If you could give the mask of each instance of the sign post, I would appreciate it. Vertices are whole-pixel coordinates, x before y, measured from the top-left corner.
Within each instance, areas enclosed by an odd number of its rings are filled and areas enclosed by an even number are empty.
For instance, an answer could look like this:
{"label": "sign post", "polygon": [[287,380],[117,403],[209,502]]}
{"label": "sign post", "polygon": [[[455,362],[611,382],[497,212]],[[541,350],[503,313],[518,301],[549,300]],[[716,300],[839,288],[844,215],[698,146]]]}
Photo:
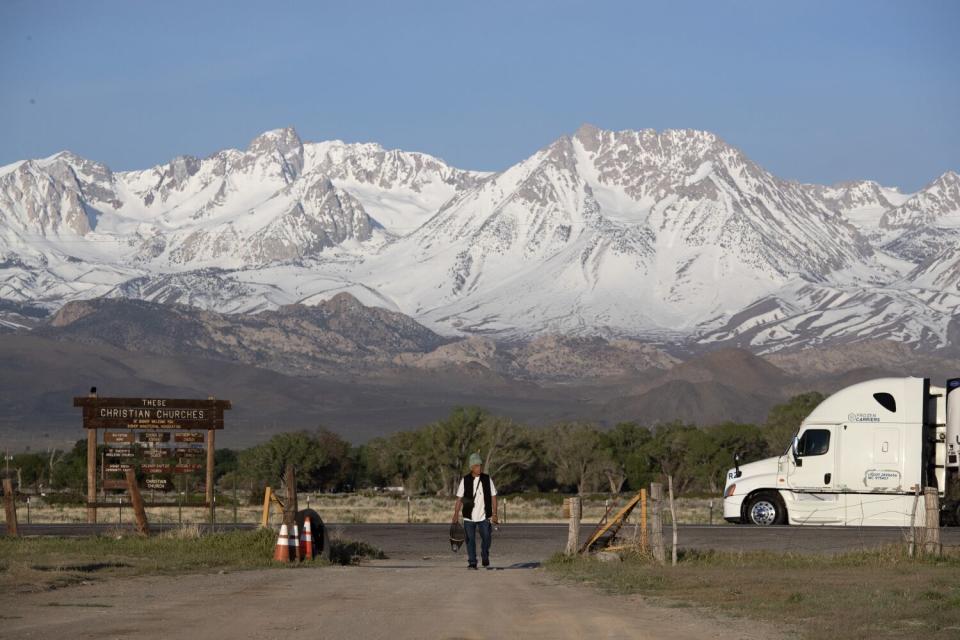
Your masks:
{"label": "sign post", "polygon": [[224,427],[224,411],[231,409],[231,402],[210,397],[204,399],[134,398],[101,398],[93,391],[87,396],[73,398],[73,406],[83,408],[83,425],[87,432],[87,522],[96,523],[98,502],[97,497],[97,465],[98,433],[103,430],[103,452],[101,464],[101,489],[129,489],[126,473],[141,474],[144,485],[153,494],[176,489],[172,478],[180,474],[185,481],[188,474],[206,472],[205,503],[201,505],[210,508],[210,519],[214,523],[215,432]]}
{"label": "sign post", "polygon": [[209,513],[211,528],[215,523],[215,507],[214,484],[215,456],[214,443],[215,445],[215,430],[210,429],[207,431],[206,464],[206,501],[209,506]]}
{"label": "sign post", "polygon": [[87,436],[87,522],[93,524],[97,521],[96,497],[97,493],[96,471],[97,433],[95,429],[87,429]]}

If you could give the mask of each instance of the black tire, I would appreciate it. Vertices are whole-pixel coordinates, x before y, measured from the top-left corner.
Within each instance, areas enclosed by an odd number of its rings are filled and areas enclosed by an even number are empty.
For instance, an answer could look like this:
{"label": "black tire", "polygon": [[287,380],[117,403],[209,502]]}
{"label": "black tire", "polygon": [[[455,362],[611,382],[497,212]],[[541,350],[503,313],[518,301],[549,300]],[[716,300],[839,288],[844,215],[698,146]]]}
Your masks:
{"label": "black tire", "polygon": [[787,511],[780,496],[772,492],[761,492],[749,497],[745,505],[742,522],[756,526],[764,526],[783,525],[787,523]]}
{"label": "black tire", "polygon": [[955,526],[960,526],[960,501],[947,506],[944,511],[946,523],[944,524]]}
{"label": "black tire", "polygon": [[312,509],[304,509],[297,512],[295,518],[300,531],[304,531],[304,521],[309,518],[311,521],[311,526],[314,543],[315,552],[317,556],[326,560],[330,560],[330,543],[327,529],[318,513]]}

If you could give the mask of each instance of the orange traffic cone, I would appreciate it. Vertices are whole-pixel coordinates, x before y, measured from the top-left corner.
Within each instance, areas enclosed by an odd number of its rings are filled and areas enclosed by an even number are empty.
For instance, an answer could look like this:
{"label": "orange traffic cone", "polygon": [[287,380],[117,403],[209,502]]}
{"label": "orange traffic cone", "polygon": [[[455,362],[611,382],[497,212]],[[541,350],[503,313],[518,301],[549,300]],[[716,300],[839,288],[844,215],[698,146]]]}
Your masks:
{"label": "orange traffic cone", "polygon": [[300,549],[299,528],[295,523],[293,526],[293,535],[289,539],[289,553],[291,559],[299,560],[303,558],[300,553]]}
{"label": "orange traffic cone", "polygon": [[273,559],[276,561],[285,562],[289,562],[290,558],[290,552],[287,526],[282,523],[280,530]]}
{"label": "orange traffic cone", "polygon": [[314,559],[314,554],[311,521],[311,517],[306,517],[304,523],[304,534],[301,540],[301,547],[302,557],[305,559]]}

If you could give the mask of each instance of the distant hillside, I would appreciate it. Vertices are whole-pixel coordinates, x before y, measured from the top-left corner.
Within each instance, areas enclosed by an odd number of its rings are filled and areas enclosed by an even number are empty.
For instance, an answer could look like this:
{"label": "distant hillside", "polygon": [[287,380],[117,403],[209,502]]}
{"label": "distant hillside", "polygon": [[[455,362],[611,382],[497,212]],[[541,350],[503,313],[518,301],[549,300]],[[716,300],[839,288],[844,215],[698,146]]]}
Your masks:
{"label": "distant hillside", "polygon": [[760,357],[746,350],[725,348],[677,357],[658,345],[633,340],[545,336],[526,342],[501,342],[481,337],[453,340],[439,336],[403,314],[363,305],[347,293],[315,306],[289,306],[254,314],[221,314],[192,307],[123,299],[100,299],[70,303],[48,318],[32,315],[36,327],[0,334],[0,436],[12,446],[63,444],[81,437],[78,415],[69,400],[94,385],[104,394],[229,398],[234,404],[223,441],[237,445],[255,443],[278,431],[325,425],[358,442],[388,432],[415,427],[444,416],[456,405],[476,405],[529,424],[542,425],[558,420],[586,420],[608,425],[625,419],[651,425],[676,420],[708,425],[730,420],[762,422],[771,406],[805,390],[829,391],[860,380],[883,375],[926,375],[938,380],[960,371],[957,361],[917,353],[894,343],[879,342],[835,348],[808,349]]}

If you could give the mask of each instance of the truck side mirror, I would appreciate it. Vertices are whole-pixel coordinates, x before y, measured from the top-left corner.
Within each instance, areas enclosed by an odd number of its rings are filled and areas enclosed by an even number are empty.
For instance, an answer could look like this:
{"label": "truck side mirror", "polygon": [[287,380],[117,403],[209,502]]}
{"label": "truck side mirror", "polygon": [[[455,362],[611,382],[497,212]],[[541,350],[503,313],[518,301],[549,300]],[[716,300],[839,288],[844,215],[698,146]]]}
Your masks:
{"label": "truck side mirror", "polygon": [[802,460],[799,451],[799,437],[794,435],[791,445],[791,451],[794,462],[796,466],[802,466]]}
{"label": "truck side mirror", "polygon": [[742,474],[739,467],[740,461],[740,455],[737,451],[734,456],[735,473],[735,477],[737,478],[741,477]]}

